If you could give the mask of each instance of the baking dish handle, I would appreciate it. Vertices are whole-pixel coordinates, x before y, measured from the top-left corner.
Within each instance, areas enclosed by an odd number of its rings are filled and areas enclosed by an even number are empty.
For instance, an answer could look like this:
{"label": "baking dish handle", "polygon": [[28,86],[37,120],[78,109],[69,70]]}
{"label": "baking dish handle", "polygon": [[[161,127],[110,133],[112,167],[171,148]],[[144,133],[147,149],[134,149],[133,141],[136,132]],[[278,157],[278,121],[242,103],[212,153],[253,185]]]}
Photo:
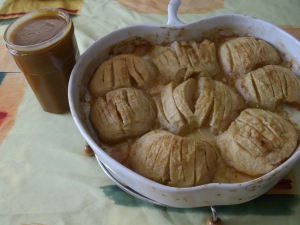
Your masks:
{"label": "baking dish handle", "polygon": [[181,3],[181,1],[179,0],[170,0],[169,4],[168,5],[168,20],[167,25],[172,26],[176,26],[185,24],[181,21],[180,21],[177,15],[177,12],[179,7]]}

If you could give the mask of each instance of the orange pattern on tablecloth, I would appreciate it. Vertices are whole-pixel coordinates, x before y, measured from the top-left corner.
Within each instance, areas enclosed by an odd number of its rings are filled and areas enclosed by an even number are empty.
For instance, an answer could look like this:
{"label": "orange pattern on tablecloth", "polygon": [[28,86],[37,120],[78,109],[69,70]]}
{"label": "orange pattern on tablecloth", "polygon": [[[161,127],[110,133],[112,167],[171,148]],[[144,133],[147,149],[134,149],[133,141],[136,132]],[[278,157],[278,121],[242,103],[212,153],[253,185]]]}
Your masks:
{"label": "orange pattern on tablecloth", "polygon": [[0,37],[0,72],[21,72],[17,65],[16,64],[12,56],[8,51],[6,47],[5,41],[4,41],[3,37]]}
{"label": "orange pattern on tablecloth", "polygon": [[288,26],[280,26],[280,28],[281,28],[289,33],[295,37],[299,40],[300,40],[300,28],[296,27],[298,28],[294,27]]}
{"label": "orange pattern on tablecloth", "polygon": [[18,108],[24,96],[26,84],[27,84],[24,75],[21,73],[2,73],[2,77],[0,87],[0,109],[1,113],[0,134],[0,145],[14,124],[15,118],[17,114]]}
{"label": "orange pattern on tablecloth", "polygon": [[25,92],[25,88],[27,84],[26,80],[24,76],[20,71],[11,55],[8,51],[4,42],[3,37],[0,37],[0,145],[4,139],[9,131],[13,127],[18,108],[23,99],[24,94]]}
{"label": "orange pattern on tablecloth", "polygon": [[[167,14],[168,5],[170,1],[171,0],[118,0],[119,3],[125,7],[140,13],[166,14]],[[181,0],[181,4],[179,8],[178,13],[181,14],[207,13],[217,9],[219,9],[224,7],[224,0],[196,0],[198,1],[192,0]]]}
{"label": "orange pattern on tablecloth", "polygon": [[0,11],[0,19],[7,19],[12,18],[19,17],[23,15],[28,12],[38,9],[43,8],[58,8],[62,9],[68,13],[71,14],[78,14],[79,11],[84,0],[67,0],[69,1],[61,0],[42,1],[30,0],[22,1],[10,0],[6,0],[2,5]]}
{"label": "orange pattern on tablecloth", "polygon": [[1,116],[0,131],[0,145],[14,124],[15,118],[17,114],[18,108],[23,99],[25,91],[26,83],[25,76],[21,73],[10,73],[6,74],[6,75],[2,73],[2,80],[0,84],[0,112]]}

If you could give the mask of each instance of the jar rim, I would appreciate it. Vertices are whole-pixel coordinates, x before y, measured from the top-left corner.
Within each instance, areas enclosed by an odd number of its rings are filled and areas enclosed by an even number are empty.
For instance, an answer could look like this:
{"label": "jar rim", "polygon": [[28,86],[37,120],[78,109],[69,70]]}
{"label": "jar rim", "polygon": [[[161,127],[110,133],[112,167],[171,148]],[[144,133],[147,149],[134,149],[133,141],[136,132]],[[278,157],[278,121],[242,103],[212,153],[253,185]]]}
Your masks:
{"label": "jar rim", "polygon": [[[4,40],[9,48],[16,50],[23,51],[21,50],[28,51],[33,51],[43,49],[48,47],[52,45],[58,41],[68,33],[71,27],[71,21],[69,16],[66,12],[61,9],[55,8],[44,8],[36,10],[27,13],[10,24],[6,29],[4,33]],[[63,18],[66,20],[66,25],[64,29],[49,39],[39,43],[28,45],[21,45],[13,44],[10,40],[12,32],[20,25],[28,21],[29,21],[39,15],[42,15],[47,12],[50,12]]]}

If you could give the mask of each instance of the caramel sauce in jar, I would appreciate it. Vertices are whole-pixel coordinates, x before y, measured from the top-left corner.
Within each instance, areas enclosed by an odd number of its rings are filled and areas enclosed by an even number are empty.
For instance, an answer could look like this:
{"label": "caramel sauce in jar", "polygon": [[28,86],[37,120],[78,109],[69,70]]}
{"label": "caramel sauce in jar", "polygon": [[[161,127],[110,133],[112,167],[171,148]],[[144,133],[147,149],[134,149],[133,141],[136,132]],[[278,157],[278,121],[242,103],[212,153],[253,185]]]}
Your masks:
{"label": "caramel sauce in jar", "polygon": [[63,113],[69,111],[68,94],[68,83],[71,72],[79,56],[78,48],[74,32],[74,26],[68,14],[61,10],[57,9],[41,9],[29,13],[21,17],[12,23],[6,30],[4,36],[7,48],[12,55],[16,63],[25,76],[42,107],[45,111],[53,113]]}

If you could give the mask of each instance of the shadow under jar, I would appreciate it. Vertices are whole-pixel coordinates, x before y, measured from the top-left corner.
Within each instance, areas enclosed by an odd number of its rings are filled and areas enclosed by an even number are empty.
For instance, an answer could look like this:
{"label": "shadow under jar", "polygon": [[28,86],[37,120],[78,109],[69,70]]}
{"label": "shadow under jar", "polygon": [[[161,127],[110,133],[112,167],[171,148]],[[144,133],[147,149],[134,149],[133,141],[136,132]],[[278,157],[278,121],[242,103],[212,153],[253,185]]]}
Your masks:
{"label": "shadow under jar", "polygon": [[79,56],[78,48],[74,32],[74,27],[69,15],[62,10],[56,9],[41,9],[29,13],[21,17],[12,23],[5,31],[4,38],[7,48],[12,55],[16,63],[25,76],[42,107],[45,111],[53,113],[63,113],[69,111],[68,94],[68,83],[71,72]]}

